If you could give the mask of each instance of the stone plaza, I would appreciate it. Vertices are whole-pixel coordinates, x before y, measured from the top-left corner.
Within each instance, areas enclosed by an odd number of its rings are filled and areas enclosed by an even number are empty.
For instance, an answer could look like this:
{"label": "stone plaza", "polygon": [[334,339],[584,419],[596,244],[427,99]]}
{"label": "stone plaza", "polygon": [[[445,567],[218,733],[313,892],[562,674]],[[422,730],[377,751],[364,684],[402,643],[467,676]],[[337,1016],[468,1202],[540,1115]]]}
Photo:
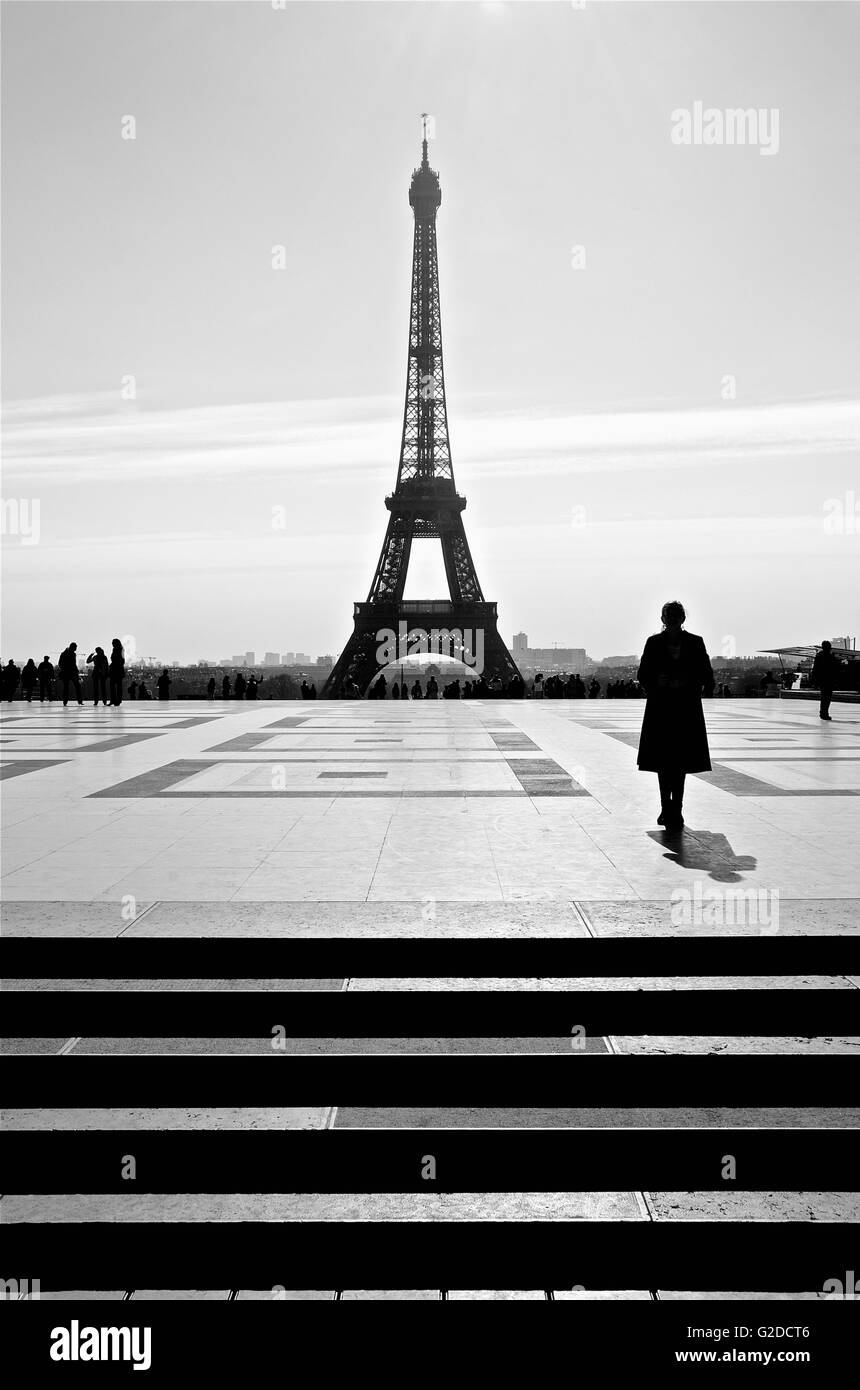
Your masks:
{"label": "stone plaza", "polygon": [[[860,1029],[804,1035],[803,991],[856,992],[860,977],[819,973],[816,939],[857,936],[857,844],[860,837],[860,708],[836,704],[832,724],[820,722],[814,705],[773,700],[705,701],[713,771],[688,778],[685,833],[671,836],[658,829],[656,779],[635,768],[641,701],[440,701],[148,702],[113,709],[14,702],[3,709],[3,933],[8,945],[40,942],[42,961],[62,944],[144,939],[178,951],[196,940],[200,961],[215,942],[323,942],[331,964],[328,978],[88,978],[88,969],[5,980],[6,992],[74,991],[81,1032],[33,1027],[34,1036],[4,1038],[6,1058],[255,1054],[271,1051],[272,1037],[87,1037],[87,1001],[97,990],[184,991],[375,992],[576,992],[736,990],[797,990],[797,1035],[629,1030],[578,1039],[584,1055],[856,1056]],[[815,1190],[732,1191],[282,1192],[254,1193],[9,1192],[0,1203],[4,1227],[73,1222],[418,1221],[857,1223],[856,1193]],[[130,1095],[122,1108],[70,1098],[68,1104],[16,1103],[2,1117],[10,1135],[116,1130],[181,1131],[756,1128],[821,1130],[856,1128],[860,1110],[837,1104],[712,1105],[596,1107],[464,1105],[321,1104],[339,1097],[297,1095],[295,1105],[149,1106]],[[337,968],[346,944],[535,942],[569,939],[572,971],[566,976],[344,976]],[[284,1046],[294,1055],[527,1055],[572,1053],[570,1028],[561,1036],[288,1037]],[[807,938],[810,965],[790,973],[685,975],[670,964],[690,939],[714,936],[762,940],[775,961],[787,938]],[[286,1298],[677,1298],[717,1296],[683,1288],[679,1287],[545,1290],[288,1290]],[[670,958],[665,974],[630,975],[624,953],[659,945]],[[620,973],[576,975],[589,943],[602,942]],[[219,1299],[272,1297],[262,1288],[172,1291],[171,1297]],[[819,1297],[818,1287],[801,1283],[787,1292],[721,1290],[723,1297]],[[153,1298],[165,1290],[79,1291],[76,1296]]]}

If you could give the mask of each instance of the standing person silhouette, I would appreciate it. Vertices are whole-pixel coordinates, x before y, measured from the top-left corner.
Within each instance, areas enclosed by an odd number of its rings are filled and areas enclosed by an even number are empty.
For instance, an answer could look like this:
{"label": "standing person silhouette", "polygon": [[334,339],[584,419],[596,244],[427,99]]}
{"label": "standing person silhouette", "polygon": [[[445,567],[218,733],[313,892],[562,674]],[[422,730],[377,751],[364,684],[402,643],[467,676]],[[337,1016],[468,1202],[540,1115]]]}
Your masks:
{"label": "standing person silhouette", "polygon": [[112,642],[108,673],[110,702],[113,707],[121,705],[123,697],[123,685],[125,670],[124,648],[119,638],[113,638]]}
{"label": "standing person silhouette", "polygon": [[44,702],[47,696],[48,701],[52,701],[55,669],[50,660],[49,655],[45,654],[43,660],[39,665],[37,669],[39,680],[40,702]]}
{"label": "standing person silhouette", "polygon": [[10,659],[2,673],[3,685],[3,697],[9,702],[11,702],[19,683],[21,674],[20,670],[16,665],[13,659]]}
{"label": "standing person silhouette", "polygon": [[79,706],[83,704],[77,660],[77,644],[73,642],[59,655],[58,666],[62,684],[62,695],[64,708],[68,703],[70,686],[72,687]]}
{"label": "standing person silhouette", "polygon": [[87,659],[87,664],[92,664],[93,668],[92,678],[93,682],[94,707],[98,706],[100,698],[105,706],[107,705],[107,682],[109,670],[109,663],[103,649],[98,645]]}
{"label": "standing person silhouette", "polygon": [[680,830],[684,824],[682,810],[686,774],[711,770],[706,728],[701,700],[703,694],[709,697],[713,694],[715,680],[703,639],[682,629],[686,616],[683,604],[673,601],[664,605],[661,613],[663,631],[647,639],[636,677],[647,696],[637,759],[639,770],[657,772],[661,799],[661,812],[657,823],[670,831]]}
{"label": "standing person silhouette", "polygon": [[164,701],[169,700],[170,696],[170,687],[172,683],[168,670],[164,668],[162,673],[156,682],[158,694],[158,699]]}
{"label": "standing person silhouette", "polygon": [[26,663],[21,674],[21,685],[23,698],[28,702],[32,702],[33,691],[38,679],[37,669],[31,657]]}
{"label": "standing person silhouette", "polygon": [[207,697],[209,701],[214,701],[215,697],[216,683],[214,676],[209,679],[207,686]]}
{"label": "standing person silhouette", "polygon": [[829,710],[835,686],[837,672],[840,668],[840,664],[832,654],[832,643],[828,640],[822,640],[821,649],[816,655],[811,672],[812,685],[818,689],[820,698],[819,716],[822,720],[831,721]]}
{"label": "standing person silhouette", "polygon": [[222,680],[222,700],[228,700],[231,696],[231,681],[229,675],[225,675]]}

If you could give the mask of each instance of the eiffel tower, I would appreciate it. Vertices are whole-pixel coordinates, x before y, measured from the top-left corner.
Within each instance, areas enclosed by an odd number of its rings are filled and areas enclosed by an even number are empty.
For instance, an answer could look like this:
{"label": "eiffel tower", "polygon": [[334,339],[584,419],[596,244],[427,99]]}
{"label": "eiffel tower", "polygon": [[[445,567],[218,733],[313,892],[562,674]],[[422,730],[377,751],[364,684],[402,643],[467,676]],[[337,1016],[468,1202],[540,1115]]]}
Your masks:
{"label": "eiffel tower", "polygon": [[[498,676],[504,685],[519,672],[497,629],[497,604],[484,599],[461,518],[467,500],[456,492],[450,448],[444,381],[435,214],[442,200],[438,174],[429,166],[426,116],[424,118],[421,166],[413,172],[408,197],[415,216],[407,379],[401,449],[395,491],[384,500],[390,514],[385,538],[367,601],[354,604],[354,629],[323,690],[323,697],[337,698],[348,675],[363,694],[389,658],[379,655],[381,633],[398,634],[402,656],[408,639],[425,634],[454,634],[446,654],[461,655],[488,683]],[[450,598],[407,602],[403,597],[412,544],[415,539],[440,540]],[[430,640],[430,651],[440,650]]]}

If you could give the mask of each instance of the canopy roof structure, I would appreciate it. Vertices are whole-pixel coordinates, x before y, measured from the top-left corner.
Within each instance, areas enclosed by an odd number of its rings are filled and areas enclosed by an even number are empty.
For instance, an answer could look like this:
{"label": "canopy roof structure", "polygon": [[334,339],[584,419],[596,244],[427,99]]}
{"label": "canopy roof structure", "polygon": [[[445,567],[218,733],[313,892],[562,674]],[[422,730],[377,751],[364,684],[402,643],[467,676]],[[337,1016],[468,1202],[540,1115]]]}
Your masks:
{"label": "canopy roof structure", "polygon": [[[786,657],[814,659],[820,649],[820,644],[812,644],[808,645],[785,646],[777,648],[765,648],[759,649],[761,654],[775,654],[781,658]],[[860,660],[860,651],[834,646],[832,650],[835,656],[852,660]]]}

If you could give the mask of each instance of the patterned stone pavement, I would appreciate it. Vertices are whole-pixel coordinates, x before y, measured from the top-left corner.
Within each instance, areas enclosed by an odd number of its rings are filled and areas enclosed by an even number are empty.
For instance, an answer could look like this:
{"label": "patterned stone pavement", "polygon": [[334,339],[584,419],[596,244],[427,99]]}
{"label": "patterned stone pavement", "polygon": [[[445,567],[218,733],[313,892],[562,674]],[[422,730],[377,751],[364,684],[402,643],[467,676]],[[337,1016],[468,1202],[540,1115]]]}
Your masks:
{"label": "patterned stone pavement", "polygon": [[[824,990],[853,995],[860,982],[853,972],[820,974],[814,941],[857,935],[860,885],[856,862],[860,809],[860,710],[836,705],[832,724],[819,722],[814,708],[781,701],[712,701],[706,706],[714,772],[688,779],[685,835],[669,838],[656,825],[656,778],[635,770],[640,701],[281,703],[130,703],[117,710],[14,703],[3,708],[3,935],[8,940],[78,941],[197,942],[204,971],[206,941],[228,941],[238,951],[265,940],[328,942],[335,971],[341,945],[354,941],[538,941],[610,942],[619,973],[579,975],[547,976],[378,975],[258,979],[250,957],[230,978],[137,976],[40,975],[44,954],[4,988],[33,994],[35,1036],[4,1039],[4,1051],[14,1056],[264,1055],[271,1037],[87,1037],[95,990],[345,992],[372,996],[377,992],[739,990],[797,990],[797,1032],[745,1037],[734,1033],[622,1032],[580,1039],[582,1057],[709,1054],[846,1056],[857,1053],[859,1028],[813,1037],[804,1035],[803,993]],[[858,1222],[856,1193],[799,1190],[415,1193],[7,1193],[0,1204],[3,1223],[362,1220],[763,1221]],[[662,1107],[515,1107],[439,1105],[257,1106],[39,1105],[9,1107],[3,1118],[9,1132],[454,1129],[854,1128],[859,1114],[822,1096],[820,1105]],[[754,975],[629,974],[622,955],[633,941],[708,937],[811,938],[808,968]],[[571,1037],[392,1037],[288,1037],[289,1055],[526,1055],[571,1053]],[[283,1291],[286,1298],[663,1298],[716,1296],[677,1289],[558,1291]],[[51,1036],[36,996],[55,989],[76,992],[81,1035]],[[92,1297],[272,1298],[272,1291],[122,1291]],[[729,1292],[728,1297],[818,1297],[800,1282],[791,1295]]]}

